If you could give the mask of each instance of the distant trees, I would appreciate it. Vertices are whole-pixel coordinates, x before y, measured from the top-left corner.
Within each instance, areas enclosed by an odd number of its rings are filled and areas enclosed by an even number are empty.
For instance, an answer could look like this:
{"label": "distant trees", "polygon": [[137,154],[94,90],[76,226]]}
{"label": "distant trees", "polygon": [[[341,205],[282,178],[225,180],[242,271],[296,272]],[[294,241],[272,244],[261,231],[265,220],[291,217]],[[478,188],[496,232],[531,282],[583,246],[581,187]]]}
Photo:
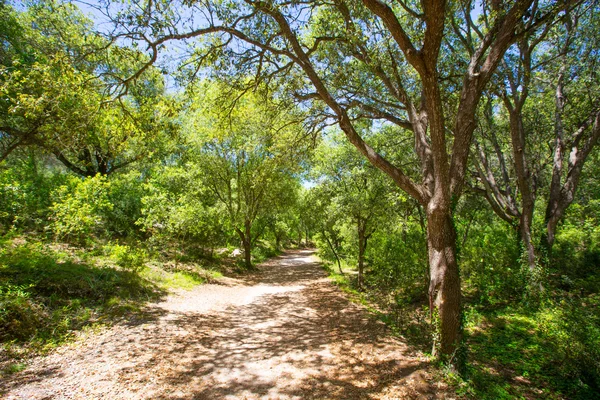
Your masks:
{"label": "distant trees", "polygon": [[383,176],[351,147],[346,142],[340,142],[341,137],[336,137],[329,146],[324,143],[320,148],[315,158],[314,179],[318,182],[318,186],[312,190],[319,192],[325,209],[321,211],[322,218],[320,229],[323,238],[339,262],[338,250],[339,246],[339,235],[336,230],[342,223],[346,222],[353,226],[358,272],[357,284],[359,289],[363,289],[364,281],[365,256],[369,240],[375,231],[381,228],[393,213],[393,205],[389,197],[392,192]]}
{"label": "distant trees", "polygon": [[[251,252],[256,242],[268,229],[269,220],[293,207],[298,191],[298,180],[295,174],[299,169],[304,146],[289,147],[289,143],[303,136],[301,120],[292,110],[280,109],[268,98],[259,93],[235,99],[238,94],[230,94],[231,89],[224,85],[206,85],[200,87],[201,94],[195,100],[184,125],[188,145],[195,149],[190,157],[199,167],[201,177],[197,183],[203,185],[214,197],[215,201],[226,216],[227,226],[238,235],[244,249],[245,267],[252,268]],[[235,107],[228,106],[230,101],[235,101]]]}

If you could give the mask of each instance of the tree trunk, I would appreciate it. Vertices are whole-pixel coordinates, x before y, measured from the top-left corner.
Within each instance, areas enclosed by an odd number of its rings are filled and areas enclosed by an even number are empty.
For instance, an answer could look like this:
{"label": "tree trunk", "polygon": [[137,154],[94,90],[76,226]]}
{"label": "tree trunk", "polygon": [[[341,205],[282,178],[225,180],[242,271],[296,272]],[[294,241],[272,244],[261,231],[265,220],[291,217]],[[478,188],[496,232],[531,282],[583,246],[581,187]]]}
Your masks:
{"label": "tree trunk", "polygon": [[248,240],[243,242],[244,249],[244,253],[245,265],[246,269],[252,269],[251,254],[251,246]]}
{"label": "tree trunk", "polygon": [[363,290],[364,280],[364,256],[366,248],[366,244],[365,229],[364,224],[359,219],[358,226],[358,248],[359,246],[358,253],[358,279],[357,284],[359,290]]}
{"label": "tree trunk", "polygon": [[358,288],[361,292],[363,289],[363,284],[364,262],[364,251],[363,247],[361,243],[359,243],[358,265],[358,278],[357,285],[358,283]]}
{"label": "tree trunk", "polygon": [[519,232],[521,240],[527,255],[527,260],[529,268],[532,273],[536,271],[537,267],[537,257],[534,244],[532,240],[532,231],[533,209],[529,210],[526,210],[524,205],[522,214],[520,219],[519,226]]}
{"label": "tree trunk", "polygon": [[440,357],[447,357],[452,364],[457,365],[456,354],[462,339],[460,278],[456,256],[456,232],[452,220],[452,216],[449,210],[445,212],[435,208],[432,212],[428,212],[427,219],[427,238],[429,255],[430,273],[429,300],[431,310],[437,309],[438,319],[438,335],[434,342],[433,355]]}
{"label": "tree trunk", "polygon": [[341,267],[341,263],[340,258],[333,244],[329,239],[324,229],[322,232],[322,233],[328,244],[336,259],[338,266],[339,271],[341,275],[344,275],[343,271]]}
{"label": "tree trunk", "polygon": [[249,220],[245,220],[244,232],[239,231],[242,242],[244,248],[244,252],[245,268],[248,269],[252,269],[251,254],[252,244],[251,227],[251,223]]}

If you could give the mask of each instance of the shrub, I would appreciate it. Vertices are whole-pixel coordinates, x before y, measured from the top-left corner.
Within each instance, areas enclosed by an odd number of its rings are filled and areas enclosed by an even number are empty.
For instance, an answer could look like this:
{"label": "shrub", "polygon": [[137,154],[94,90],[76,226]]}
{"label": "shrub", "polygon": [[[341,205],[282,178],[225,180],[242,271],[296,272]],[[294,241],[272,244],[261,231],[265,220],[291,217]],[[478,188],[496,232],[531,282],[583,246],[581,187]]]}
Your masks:
{"label": "shrub", "polygon": [[94,177],[90,177],[83,179],[73,178],[70,185],[64,185],[58,188],[53,194],[55,201],[51,208],[52,228],[57,238],[80,243],[84,242],[93,234],[100,234],[104,232],[105,213],[114,207],[107,197],[110,186],[107,178],[98,174]]}
{"label": "shrub", "polygon": [[146,252],[142,249],[138,248],[132,248],[126,245],[113,244],[109,244],[104,247],[105,254],[109,256],[119,267],[136,273],[144,267],[147,256]]}
{"label": "shrub", "polygon": [[39,168],[38,162],[33,156],[26,160],[7,160],[4,165],[9,164],[7,168],[0,170],[0,224],[4,229],[23,228],[41,230],[47,223],[51,201],[50,193],[66,181],[64,175]]}
{"label": "shrub", "polygon": [[32,302],[30,291],[31,285],[17,285],[7,284],[0,287],[0,340],[18,338],[16,339],[26,340],[35,335],[39,327],[47,316],[43,306],[33,301]]}

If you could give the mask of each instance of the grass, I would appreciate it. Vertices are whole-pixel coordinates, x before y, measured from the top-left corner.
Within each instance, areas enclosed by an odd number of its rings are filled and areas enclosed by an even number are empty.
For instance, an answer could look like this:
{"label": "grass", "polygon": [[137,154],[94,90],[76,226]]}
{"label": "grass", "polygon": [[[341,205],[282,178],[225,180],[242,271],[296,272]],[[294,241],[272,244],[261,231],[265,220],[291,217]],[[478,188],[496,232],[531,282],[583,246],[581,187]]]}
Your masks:
{"label": "grass", "polygon": [[579,399],[600,398],[598,383],[600,340],[597,323],[590,314],[583,318],[578,313],[582,312],[581,306],[572,309],[562,302],[546,302],[542,307],[533,310],[522,307],[507,307],[493,310],[470,308],[466,332],[469,348],[470,362],[467,381],[460,385],[459,392],[468,397],[480,399],[512,399],[516,398]]}
{"label": "grass", "polygon": [[[547,298],[537,309],[519,304],[502,303],[487,305],[467,305],[465,312],[465,337],[468,349],[468,364],[466,377],[461,377],[440,364],[437,374],[456,391],[458,398],[467,399],[585,399],[600,398],[600,295],[589,295],[583,298],[555,293],[554,299]],[[421,302],[405,301],[375,290],[376,286],[368,287],[366,291],[360,292],[354,287],[351,274],[340,275],[337,271],[337,266],[326,261],[324,265],[332,281],[348,294],[351,300],[364,305],[390,328],[393,333],[403,338],[410,344],[427,354],[431,346],[431,329],[426,305]]]}
{"label": "grass", "polygon": [[0,370],[0,376],[7,376],[22,371],[26,368],[26,364],[22,362],[11,362],[5,367]]}
{"label": "grass", "polygon": [[18,372],[22,365],[21,359],[30,355],[43,353],[74,338],[77,332],[98,326],[109,325],[134,313],[139,313],[147,302],[159,300],[172,289],[190,289],[200,284],[220,277],[220,272],[203,268],[197,264],[190,263],[184,264],[158,260],[147,261],[148,255],[141,249],[111,244],[92,249],[82,249],[61,245],[46,243],[29,238],[4,238],[0,244],[0,340],[3,350],[0,354],[3,375]]}
{"label": "grass", "polygon": [[223,273],[215,270],[207,270],[201,269],[187,263],[185,269],[174,269],[166,270],[161,267],[160,263],[155,263],[150,267],[144,268],[139,273],[141,277],[155,283],[160,288],[164,290],[179,289],[189,290],[200,284],[221,278]]}
{"label": "grass", "polygon": [[430,327],[427,310],[419,304],[410,304],[401,306],[396,303],[390,305],[389,296],[381,296],[381,293],[370,290],[358,291],[355,284],[355,269],[345,263],[342,266],[343,275],[339,273],[337,265],[322,259],[322,264],[328,273],[329,279],[348,295],[349,299],[354,302],[362,305],[379,320],[385,323],[393,334],[404,339],[409,344],[419,349],[425,354],[431,349],[430,332]]}

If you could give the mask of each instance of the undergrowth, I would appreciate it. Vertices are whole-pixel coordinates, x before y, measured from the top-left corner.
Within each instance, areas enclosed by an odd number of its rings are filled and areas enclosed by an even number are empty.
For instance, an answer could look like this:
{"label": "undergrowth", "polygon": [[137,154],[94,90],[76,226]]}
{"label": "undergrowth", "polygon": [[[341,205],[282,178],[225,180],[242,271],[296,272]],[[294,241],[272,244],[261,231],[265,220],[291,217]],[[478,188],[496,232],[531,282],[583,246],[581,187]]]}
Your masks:
{"label": "undergrowth", "polygon": [[86,249],[47,243],[30,238],[5,236],[0,243],[0,340],[3,350],[0,354],[3,375],[20,371],[23,367],[22,359],[30,355],[41,354],[74,338],[79,331],[113,323],[141,311],[146,302],[159,300],[171,289],[190,289],[197,285],[221,276],[220,271],[205,269],[194,263],[175,263],[151,257],[145,249],[112,243]]}
{"label": "undergrowth", "polygon": [[[600,398],[600,296],[593,294],[582,296],[555,292],[546,297],[538,306],[508,302],[480,303],[467,301],[465,308],[465,336],[469,350],[467,374],[463,377],[439,364],[438,377],[454,388],[460,399],[525,399],[534,398],[557,399],[585,399]],[[382,285],[368,285],[364,291],[357,290],[352,269],[344,265],[344,276],[337,271],[337,266],[325,260],[324,265],[332,281],[348,294],[351,300],[363,304],[390,328],[393,333],[405,339],[407,343],[427,354],[431,347],[431,328],[427,306],[424,300],[410,291],[397,292],[380,290]]]}

